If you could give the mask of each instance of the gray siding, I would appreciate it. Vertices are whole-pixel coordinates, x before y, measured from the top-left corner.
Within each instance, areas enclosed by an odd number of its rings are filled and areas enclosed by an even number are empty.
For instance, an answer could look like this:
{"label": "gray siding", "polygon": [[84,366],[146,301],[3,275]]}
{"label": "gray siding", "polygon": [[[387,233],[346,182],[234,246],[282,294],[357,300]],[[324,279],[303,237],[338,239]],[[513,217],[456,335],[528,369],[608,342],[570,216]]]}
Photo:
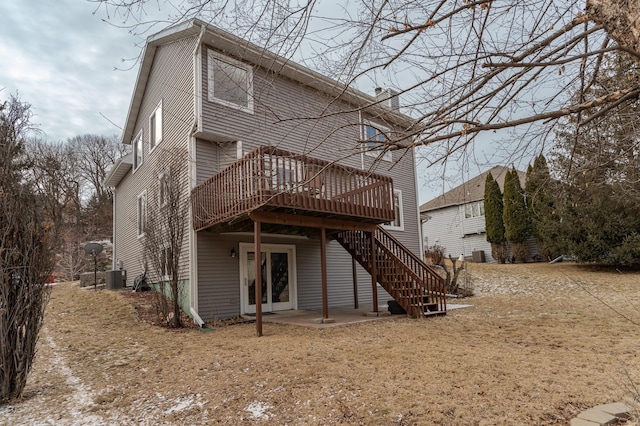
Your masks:
{"label": "gray siding", "polygon": [[[331,99],[316,90],[279,76],[260,68],[253,68],[254,113],[236,109],[208,100],[208,53],[206,47],[201,53],[202,94],[202,117],[201,130],[212,142],[199,140],[197,144],[197,181],[202,182],[237,159],[237,147],[234,142],[241,141],[243,154],[263,145],[276,146],[282,149],[384,174],[394,179],[394,188],[402,192],[404,230],[389,230],[392,234],[417,255],[420,250],[415,171],[413,152],[394,152],[392,161],[375,162],[373,157],[362,155],[358,141],[362,139],[362,122],[360,114],[345,103]],[[204,320],[234,316],[240,313],[240,281],[238,260],[230,261],[228,254],[231,246],[241,241],[252,242],[251,237],[216,236],[201,231],[198,238],[199,313]],[[264,243],[278,241],[296,245],[298,283],[297,298],[299,309],[320,309],[322,305],[318,241],[264,238]],[[353,306],[352,259],[338,243],[332,241],[328,246],[328,299],[330,306]],[[365,307],[371,304],[371,277],[358,265],[359,303]],[[380,304],[391,298],[379,287]]]}
{"label": "gray siding", "polygon": [[[240,315],[241,304],[240,295],[240,256],[232,259],[229,254],[232,247],[239,253],[239,242],[252,243],[252,235],[217,235],[205,231],[198,233],[198,303],[200,317],[206,321]],[[298,309],[322,309],[320,257],[319,241],[306,239],[271,236],[263,236],[263,244],[287,244],[296,246],[296,259],[297,303]],[[340,245],[334,241],[328,244],[327,250],[328,262],[331,266],[328,270],[328,300],[330,308],[340,306],[354,306],[351,259]],[[371,278],[362,268],[358,267],[359,304],[363,307],[370,306],[372,298],[371,289]],[[388,297],[380,288],[379,299],[381,303],[385,303]]]}
{"label": "gray siding", "polygon": [[[282,149],[305,154],[315,157],[377,172],[394,178],[394,188],[402,191],[404,231],[390,231],[405,245],[416,254],[420,252],[419,230],[414,159],[413,151],[392,152],[392,161],[377,161],[372,157],[362,154],[358,143],[362,136],[361,114],[343,102],[336,101],[313,89],[259,68],[253,68],[254,108],[253,114],[208,100],[207,47],[202,52],[202,130],[217,141],[242,141],[242,149],[246,153],[262,145],[277,146]],[[378,121],[384,128],[390,125]],[[362,119],[370,120],[369,116]]]}
{"label": "gray siding", "polygon": [[[445,254],[457,257],[461,254],[470,258],[473,251],[483,250],[485,255],[485,263],[496,263],[491,254],[491,244],[486,241],[485,222],[485,217],[465,218],[464,205],[459,206],[451,206],[427,212],[431,218],[423,224],[423,231],[425,250],[430,246],[439,245],[446,249]],[[530,238],[526,243],[531,259],[538,253],[534,238]],[[509,256],[511,252],[507,245]]]}
{"label": "gray siding", "polygon": [[200,184],[215,174],[238,160],[238,142],[216,143],[201,139],[197,139],[196,144],[196,176],[197,184]]}
{"label": "gray siding", "polygon": [[[142,128],[143,134],[143,150],[144,162],[135,172],[131,171],[119,184],[116,189],[115,236],[114,258],[123,261],[128,274],[129,283],[142,272],[144,255],[141,241],[137,236],[137,196],[144,190],[148,190],[148,209],[154,206],[158,188],[158,175],[163,162],[169,156],[185,156],[185,166],[178,179],[184,181],[185,197],[187,196],[186,156],[189,131],[193,122],[193,65],[192,54],[196,38],[189,38],[173,42],[158,48],[151,71],[135,127],[134,138]],[[163,139],[153,152],[149,153],[149,117],[162,100]],[[188,279],[188,236],[185,235],[181,261],[181,279]],[[185,220],[185,228],[189,224]]]}
{"label": "gray siding", "polygon": [[466,219],[464,216],[464,205],[459,206],[452,206],[428,212],[426,213],[432,218],[423,224],[423,234],[425,242],[425,250],[431,246],[438,245],[443,246],[446,250],[444,255],[457,257],[462,254],[469,258],[474,250],[485,250],[485,260],[492,263],[490,244],[486,241],[485,224],[484,216]]}

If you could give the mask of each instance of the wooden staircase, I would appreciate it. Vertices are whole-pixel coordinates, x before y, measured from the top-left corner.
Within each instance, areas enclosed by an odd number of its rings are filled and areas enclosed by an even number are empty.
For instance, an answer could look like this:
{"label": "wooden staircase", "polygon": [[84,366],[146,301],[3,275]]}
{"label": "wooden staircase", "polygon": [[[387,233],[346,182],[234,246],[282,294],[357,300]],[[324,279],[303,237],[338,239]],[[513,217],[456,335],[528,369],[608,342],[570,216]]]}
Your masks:
{"label": "wooden staircase", "polygon": [[386,290],[411,317],[415,318],[433,315],[441,315],[446,314],[446,294],[444,280],[430,267],[398,241],[388,232],[377,225],[372,237],[371,233],[363,231],[343,231],[337,234],[336,239],[367,272],[373,273],[372,239],[375,253],[375,270],[377,282]]}

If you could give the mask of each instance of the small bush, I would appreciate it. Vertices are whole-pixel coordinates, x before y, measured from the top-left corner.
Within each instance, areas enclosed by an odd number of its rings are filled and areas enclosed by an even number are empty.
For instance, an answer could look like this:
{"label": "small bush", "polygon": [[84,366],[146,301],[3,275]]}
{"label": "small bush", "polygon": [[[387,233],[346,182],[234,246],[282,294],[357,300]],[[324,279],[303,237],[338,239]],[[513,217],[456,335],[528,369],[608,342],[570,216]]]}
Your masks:
{"label": "small bush", "polygon": [[494,259],[499,263],[501,264],[505,264],[507,259],[507,249],[505,244],[503,243],[492,243],[491,246],[491,254]]}
{"label": "small bush", "polygon": [[513,256],[517,262],[523,263],[527,261],[529,257],[529,252],[525,244],[523,243],[512,243],[511,248],[512,246],[512,250]]}
{"label": "small bush", "polygon": [[640,235],[635,233],[625,237],[621,245],[611,249],[608,256],[605,261],[607,264],[628,267],[636,267],[640,266]]}
{"label": "small bush", "polygon": [[431,259],[430,260],[432,264],[437,265],[441,265],[443,262],[445,257],[444,256],[446,249],[445,247],[438,245],[434,245],[429,247],[426,254],[427,260]]}

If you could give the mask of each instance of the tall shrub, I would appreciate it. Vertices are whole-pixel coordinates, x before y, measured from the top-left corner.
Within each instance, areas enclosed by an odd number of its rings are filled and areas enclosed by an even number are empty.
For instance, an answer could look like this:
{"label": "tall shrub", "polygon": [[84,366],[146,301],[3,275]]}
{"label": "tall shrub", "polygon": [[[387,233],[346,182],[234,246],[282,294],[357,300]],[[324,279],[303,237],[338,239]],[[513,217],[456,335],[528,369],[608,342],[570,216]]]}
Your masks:
{"label": "tall shrub", "polygon": [[491,173],[488,173],[485,181],[484,202],[485,215],[486,237],[488,242],[491,243],[492,257],[500,263],[505,263],[506,259],[505,230],[503,220],[503,197],[498,184],[494,179]]}
{"label": "tall shrub", "polygon": [[44,284],[53,267],[53,254],[48,242],[48,226],[43,219],[33,189],[25,179],[27,165],[24,161],[24,136],[29,128],[29,106],[12,97],[10,101],[0,104],[0,404],[21,396],[36,352],[36,345],[50,291]]}
{"label": "tall shrub", "polygon": [[505,229],[505,235],[506,239],[511,245],[513,254],[517,261],[523,262],[527,260],[528,256],[528,251],[525,244],[526,239],[531,235],[531,224],[525,199],[525,195],[519,180],[518,172],[514,168],[506,174],[504,186],[504,205],[503,218]]}
{"label": "tall shrub", "polygon": [[549,260],[561,252],[559,245],[558,225],[559,219],[556,212],[556,204],[554,196],[555,184],[550,177],[550,173],[545,156],[541,154],[536,157],[532,166],[530,165],[527,171],[525,187],[526,200],[532,227],[532,234],[536,240],[539,251]]}

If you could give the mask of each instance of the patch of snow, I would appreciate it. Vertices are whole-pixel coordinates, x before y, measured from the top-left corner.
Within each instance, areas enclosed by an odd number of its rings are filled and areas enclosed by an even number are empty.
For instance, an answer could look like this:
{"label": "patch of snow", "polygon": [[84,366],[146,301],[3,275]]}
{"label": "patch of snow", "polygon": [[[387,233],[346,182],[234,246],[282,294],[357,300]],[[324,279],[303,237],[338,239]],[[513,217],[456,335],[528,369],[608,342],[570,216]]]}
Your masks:
{"label": "patch of snow", "polygon": [[[175,399],[175,405],[166,410],[164,414],[169,414],[185,410],[185,409],[190,408],[193,404],[201,408],[205,405],[201,402],[196,402],[193,395],[185,397]],[[198,398],[200,394],[196,394],[195,397]]]}
{"label": "patch of snow", "polygon": [[252,417],[256,419],[269,419],[272,415],[266,411],[274,407],[266,403],[258,402],[253,402],[247,406],[244,410],[251,413]]}

